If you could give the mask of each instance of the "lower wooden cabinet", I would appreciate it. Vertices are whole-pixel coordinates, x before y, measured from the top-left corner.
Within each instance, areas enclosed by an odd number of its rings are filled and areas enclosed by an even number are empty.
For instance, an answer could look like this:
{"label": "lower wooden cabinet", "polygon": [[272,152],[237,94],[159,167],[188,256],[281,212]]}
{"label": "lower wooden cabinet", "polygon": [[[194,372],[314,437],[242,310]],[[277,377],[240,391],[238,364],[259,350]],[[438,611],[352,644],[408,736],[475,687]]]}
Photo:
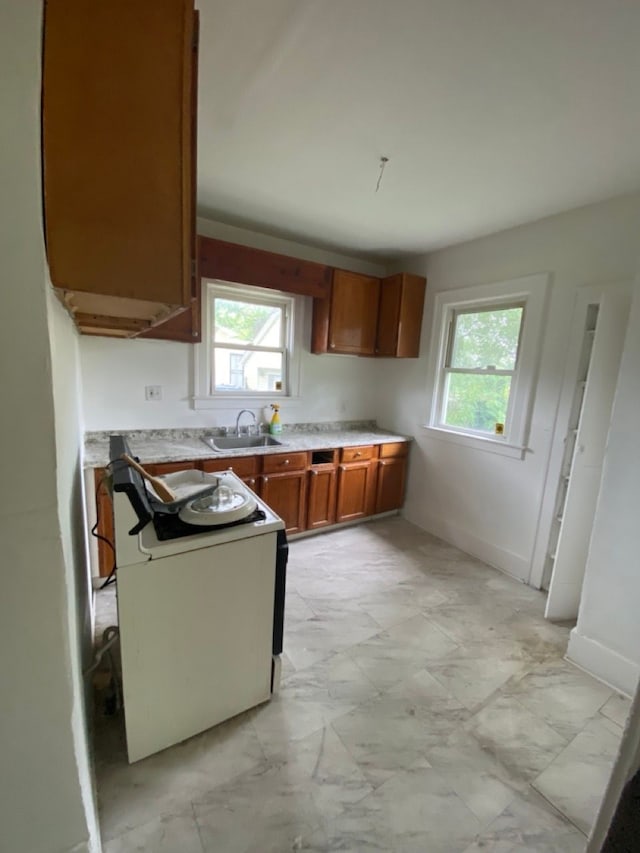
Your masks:
{"label": "lower wooden cabinet", "polygon": [[373,469],[371,462],[367,460],[362,462],[341,464],[338,469],[336,522],[351,521],[371,514],[371,490]]}
{"label": "lower wooden cabinet", "polygon": [[307,523],[307,529],[318,529],[335,523],[336,517],[337,473],[335,466],[331,464],[322,466],[313,466],[309,472]]}
{"label": "lower wooden cabinet", "polygon": [[[155,476],[196,468],[208,472],[231,470],[247,484],[282,519],[289,534],[328,527],[336,523],[352,521],[375,514],[399,509],[403,505],[406,479],[408,444],[404,442],[390,442],[379,446],[369,445],[314,452],[275,453],[263,456],[219,457],[204,460],[145,464],[145,468]],[[114,541],[112,500],[108,489],[104,483],[97,492],[98,533],[110,542]],[[106,542],[98,541],[99,574],[106,577],[113,567],[114,555]],[[96,469],[94,473],[96,488],[104,476],[104,469]],[[340,464],[335,465],[339,454]]]}
{"label": "lower wooden cabinet", "polygon": [[407,461],[406,456],[379,460],[377,470],[376,495],[374,513],[381,513],[398,509],[403,505],[405,488]]}
{"label": "lower wooden cabinet", "polygon": [[403,505],[405,490],[407,466],[407,457],[409,446],[406,442],[394,442],[381,445],[379,449],[379,459],[377,463],[374,512],[379,513],[388,512],[399,508]]}
{"label": "lower wooden cabinet", "polygon": [[286,531],[291,534],[300,532],[305,529],[306,515],[306,494],[307,472],[305,468],[299,471],[276,474],[268,474],[261,477],[260,495],[263,501],[278,515],[283,519]]}

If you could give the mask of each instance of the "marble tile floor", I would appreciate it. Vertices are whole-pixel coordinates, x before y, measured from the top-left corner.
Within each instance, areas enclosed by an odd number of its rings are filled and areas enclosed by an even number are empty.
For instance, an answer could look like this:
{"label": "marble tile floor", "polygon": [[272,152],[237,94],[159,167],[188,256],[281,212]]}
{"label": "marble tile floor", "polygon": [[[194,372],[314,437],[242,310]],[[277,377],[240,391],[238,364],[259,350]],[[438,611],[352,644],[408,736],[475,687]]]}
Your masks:
{"label": "marble tile floor", "polygon": [[[569,627],[550,624],[543,619],[544,596],[395,517],[291,542],[288,578],[283,682],[280,693],[268,703],[134,765],[126,762],[122,718],[96,715],[95,744],[98,793],[105,853],[282,853],[299,850],[404,853],[578,853],[583,850],[618,746],[629,701],[563,660]],[[115,618],[114,589],[98,593],[98,633]]]}

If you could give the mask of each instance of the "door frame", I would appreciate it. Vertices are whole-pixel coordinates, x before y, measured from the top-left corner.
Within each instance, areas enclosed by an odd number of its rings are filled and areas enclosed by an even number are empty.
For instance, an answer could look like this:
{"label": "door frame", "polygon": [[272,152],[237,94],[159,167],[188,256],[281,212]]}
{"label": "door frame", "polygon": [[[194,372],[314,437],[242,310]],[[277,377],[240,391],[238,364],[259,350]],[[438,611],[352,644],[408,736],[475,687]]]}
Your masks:
{"label": "door frame", "polygon": [[[545,578],[545,570],[564,456],[565,442],[568,430],[578,374],[588,307],[595,304],[599,305],[601,311],[607,293],[628,291],[631,295],[630,281],[619,281],[607,284],[582,286],[578,288],[575,299],[569,335],[569,343],[561,390],[557,406],[547,467],[530,571],[529,585],[539,589],[550,584],[551,576]],[[594,348],[590,370],[593,370],[593,358],[597,355],[594,342]]]}

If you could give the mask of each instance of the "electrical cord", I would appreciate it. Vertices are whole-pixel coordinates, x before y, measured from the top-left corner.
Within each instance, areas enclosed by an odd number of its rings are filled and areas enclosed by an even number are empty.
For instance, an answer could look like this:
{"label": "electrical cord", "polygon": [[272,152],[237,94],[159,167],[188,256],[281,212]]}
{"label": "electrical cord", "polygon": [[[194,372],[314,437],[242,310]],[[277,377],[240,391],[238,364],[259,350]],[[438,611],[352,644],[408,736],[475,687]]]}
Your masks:
{"label": "electrical cord", "polygon": [[119,679],[114,657],[113,658],[112,648],[119,639],[119,628],[116,626],[109,626],[104,631],[102,637],[102,644],[95,654],[93,664],[83,672],[83,676],[86,678],[98,669],[104,656],[107,659],[110,673],[110,681],[114,696],[114,705],[109,713],[113,713],[119,711],[123,706],[122,690]]}
{"label": "electrical cord", "polygon": [[94,663],[83,672],[85,678],[98,668],[104,655],[108,654],[112,662],[110,650],[113,645],[119,640],[119,628],[116,626],[109,626],[103,631],[102,644],[95,654]]}
{"label": "electrical cord", "polygon": [[[117,569],[116,560],[116,553],[114,543],[108,538],[97,532],[100,521],[100,514],[98,497],[101,488],[109,480],[109,475],[105,474],[97,484],[95,492],[96,521],[90,531],[91,535],[98,540],[106,544],[110,549],[113,555],[113,564],[110,572],[106,579],[97,589],[102,590],[116,581],[116,573]],[[106,467],[107,470],[112,466],[113,462],[109,462]]]}

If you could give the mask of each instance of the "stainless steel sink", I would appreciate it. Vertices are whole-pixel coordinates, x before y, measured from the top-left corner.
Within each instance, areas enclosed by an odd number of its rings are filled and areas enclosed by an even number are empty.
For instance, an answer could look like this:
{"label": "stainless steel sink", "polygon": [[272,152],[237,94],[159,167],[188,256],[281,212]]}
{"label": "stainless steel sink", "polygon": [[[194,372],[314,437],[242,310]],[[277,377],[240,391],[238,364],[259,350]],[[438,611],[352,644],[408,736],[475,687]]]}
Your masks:
{"label": "stainless steel sink", "polygon": [[283,444],[269,435],[245,435],[241,436],[202,436],[202,441],[215,451],[219,451],[231,449],[254,448],[273,446],[279,446]]}

